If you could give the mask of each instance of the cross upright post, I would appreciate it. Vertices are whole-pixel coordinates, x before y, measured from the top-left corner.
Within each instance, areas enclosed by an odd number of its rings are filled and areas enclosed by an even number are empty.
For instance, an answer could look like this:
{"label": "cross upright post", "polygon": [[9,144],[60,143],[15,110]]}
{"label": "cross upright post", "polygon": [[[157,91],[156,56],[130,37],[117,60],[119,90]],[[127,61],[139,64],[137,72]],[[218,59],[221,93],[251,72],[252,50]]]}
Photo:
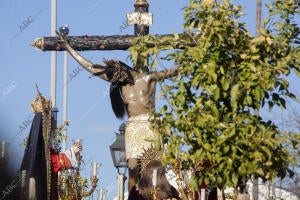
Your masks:
{"label": "cross upright post", "polygon": [[[148,13],[148,11],[149,5],[147,0],[138,0],[134,3],[135,11],[137,14],[138,12],[140,17],[143,14]],[[149,34],[149,26],[145,24],[138,21],[134,25],[134,35],[137,36],[143,36]],[[145,16],[147,16],[146,14]]]}
{"label": "cross upright post", "polygon": [[[148,0],[136,0],[135,4],[134,5],[135,9],[135,13],[127,14],[127,21],[128,25],[134,25],[134,35],[137,37],[144,36],[148,34],[149,34],[149,28],[152,24],[152,14],[148,12],[149,4],[148,5]],[[139,71],[149,71],[148,67],[147,66],[143,66],[143,62],[142,62],[140,57],[138,55],[136,66],[133,67]]]}
{"label": "cross upright post", "polygon": [[[135,9],[135,13],[127,14],[127,23],[130,25],[134,24],[134,35],[138,37],[140,36],[144,36],[148,34],[149,34],[149,25],[152,25],[152,15],[149,15],[148,11],[149,5],[147,0],[137,0],[134,4]],[[130,159],[129,161],[128,168],[128,191],[130,191],[130,187],[131,188],[138,183],[139,177],[139,168],[136,167],[136,163],[132,163]],[[149,71],[149,69],[148,68],[143,66],[143,63],[139,57],[138,55],[136,67],[135,65],[134,68],[139,71]]]}
{"label": "cross upright post", "polygon": [[[138,13],[139,19],[139,21],[136,21],[134,25],[134,35],[137,36],[144,36],[148,34],[149,34],[149,26],[144,23],[143,23],[141,19],[143,19],[142,16],[147,16],[146,13],[148,13],[149,3],[148,5],[148,0],[136,0],[135,4],[134,5],[135,9],[135,13]],[[148,70],[148,68],[143,67],[143,65],[141,61],[138,56],[136,67],[135,65],[135,67],[136,69],[141,70]]]}

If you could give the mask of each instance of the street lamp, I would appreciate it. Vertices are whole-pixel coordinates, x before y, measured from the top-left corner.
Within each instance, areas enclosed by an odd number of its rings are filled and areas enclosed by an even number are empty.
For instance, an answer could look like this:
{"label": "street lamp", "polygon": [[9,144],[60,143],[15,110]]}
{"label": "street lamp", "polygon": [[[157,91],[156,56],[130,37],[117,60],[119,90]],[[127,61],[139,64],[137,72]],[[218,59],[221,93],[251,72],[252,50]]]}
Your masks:
{"label": "street lamp", "polygon": [[[118,194],[117,199],[120,200],[124,200],[124,183],[126,179],[125,173],[126,172],[127,164],[126,158],[125,143],[125,123],[122,123],[119,128],[119,133],[120,134],[116,133],[116,139],[110,147],[111,154],[115,168],[116,167],[118,171],[118,179],[117,177],[118,183]],[[125,172],[120,174],[119,169],[121,168],[125,168]]]}
{"label": "street lamp", "polygon": [[112,158],[114,165],[118,170],[119,173],[119,168],[127,168],[126,154],[125,149],[125,123],[122,123],[119,128],[119,133],[120,134],[116,133],[116,139],[110,146],[110,150]]}

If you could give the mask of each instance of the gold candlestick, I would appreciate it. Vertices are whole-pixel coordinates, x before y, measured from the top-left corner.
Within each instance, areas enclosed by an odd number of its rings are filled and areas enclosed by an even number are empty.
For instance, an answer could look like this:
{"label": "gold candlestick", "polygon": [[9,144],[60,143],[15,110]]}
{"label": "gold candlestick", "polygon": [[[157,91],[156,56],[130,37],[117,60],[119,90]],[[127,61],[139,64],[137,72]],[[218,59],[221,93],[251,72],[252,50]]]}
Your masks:
{"label": "gold candlestick", "polygon": [[152,193],[153,200],[159,200],[158,193],[158,189],[155,187],[154,186],[152,190],[151,191],[151,195]]}
{"label": "gold candlestick", "polygon": [[[91,181],[91,187],[89,190],[85,190],[86,186],[87,188],[87,180],[82,178],[80,175],[79,168],[78,168],[71,170],[71,174],[67,174],[68,172],[67,170],[61,173],[59,177],[58,178],[58,188],[59,200],[80,200],[84,197],[90,196],[95,190],[99,179],[96,175],[92,175],[90,179]],[[76,156],[79,163],[81,162],[82,157],[79,152],[78,154],[77,152]]]}
{"label": "gold candlestick", "polygon": [[91,184],[92,188],[88,191],[86,191],[84,190],[81,195],[81,197],[85,197],[89,196],[93,193],[97,186],[98,180],[97,176],[92,176],[91,179]]}
{"label": "gold candlestick", "polygon": [[187,184],[185,189],[186,195],[187,193],[188,200],[192,200],[193,198],[193,192],[192,188],[190,184]]}

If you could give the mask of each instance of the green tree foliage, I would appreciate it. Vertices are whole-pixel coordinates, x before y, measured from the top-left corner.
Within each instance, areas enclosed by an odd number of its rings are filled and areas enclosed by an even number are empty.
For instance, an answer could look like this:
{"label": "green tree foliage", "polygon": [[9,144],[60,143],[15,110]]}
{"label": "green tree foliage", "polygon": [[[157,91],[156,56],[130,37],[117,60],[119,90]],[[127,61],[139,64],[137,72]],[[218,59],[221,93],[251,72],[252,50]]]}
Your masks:
{"label": "green tree foliage", "polygon": [[184,161],[183,166],[194,169],[199,175],[193,178],[193,186],[199,185],[204,179],[206,184],[211,184],[223,188],[227,186],[237,186],[241,177],[253,175],[268,180],[272,180],[276,177],[282,178],[293,173],[288,167],[296,162],[295,156],[290,154],[290,146],[299,150],[299,135],[280,132],[277,126],[271,121],[265,121],[255,111],[267,106],[271,113],[273,106],[285,109],[285,98],[296,98],[288,89],[289,83],[286,77],[293,73],[300,75],[300,68],[299,27],[295,24],[293,16],[300,13],[297,0],[275,0],[267,6],[269,13],[260,30],[261,35],[257,37],[252,36],[246,25],[239,20],[242,13],[242,6],[234,5],[228,0],[218,1],[191,0],[189,5],[184,8],[184,24],[185,34],[174,34],[174,38],[167,38],[163,41],[159,41],[153,36],[147,36],[138,40],[136,45],[130,49],[132,53],[132,59],[136,61],[137,52],[143,52],[154,57],[154,62],[160,50],[181,48],[170,53],[166,58],[181,67],[179,78],[170,83],[165,85],[163,94],[169,103],[156,113],[153,122],[154,128],[160,132],[166,149],[163,154],[163,160],[168,163],[173,163],[179,158]]}

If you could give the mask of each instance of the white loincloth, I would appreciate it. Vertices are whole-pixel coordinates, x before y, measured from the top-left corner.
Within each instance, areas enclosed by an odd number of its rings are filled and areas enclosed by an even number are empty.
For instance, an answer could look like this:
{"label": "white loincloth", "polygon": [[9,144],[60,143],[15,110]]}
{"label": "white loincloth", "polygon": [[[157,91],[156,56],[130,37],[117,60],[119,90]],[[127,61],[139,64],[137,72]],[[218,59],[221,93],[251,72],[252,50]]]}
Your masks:
{"label": "white loincloth", "polygon": [[144,152],[144,150],[149,148],[152,146],[152,142],[146,141],[147,140],[154,140],[158,139],[158,135],[150,129],[149,115],[137,115],[139,116],[129,117],[126,123],[125,136],[126,159],[133,158],[139,158]]}

